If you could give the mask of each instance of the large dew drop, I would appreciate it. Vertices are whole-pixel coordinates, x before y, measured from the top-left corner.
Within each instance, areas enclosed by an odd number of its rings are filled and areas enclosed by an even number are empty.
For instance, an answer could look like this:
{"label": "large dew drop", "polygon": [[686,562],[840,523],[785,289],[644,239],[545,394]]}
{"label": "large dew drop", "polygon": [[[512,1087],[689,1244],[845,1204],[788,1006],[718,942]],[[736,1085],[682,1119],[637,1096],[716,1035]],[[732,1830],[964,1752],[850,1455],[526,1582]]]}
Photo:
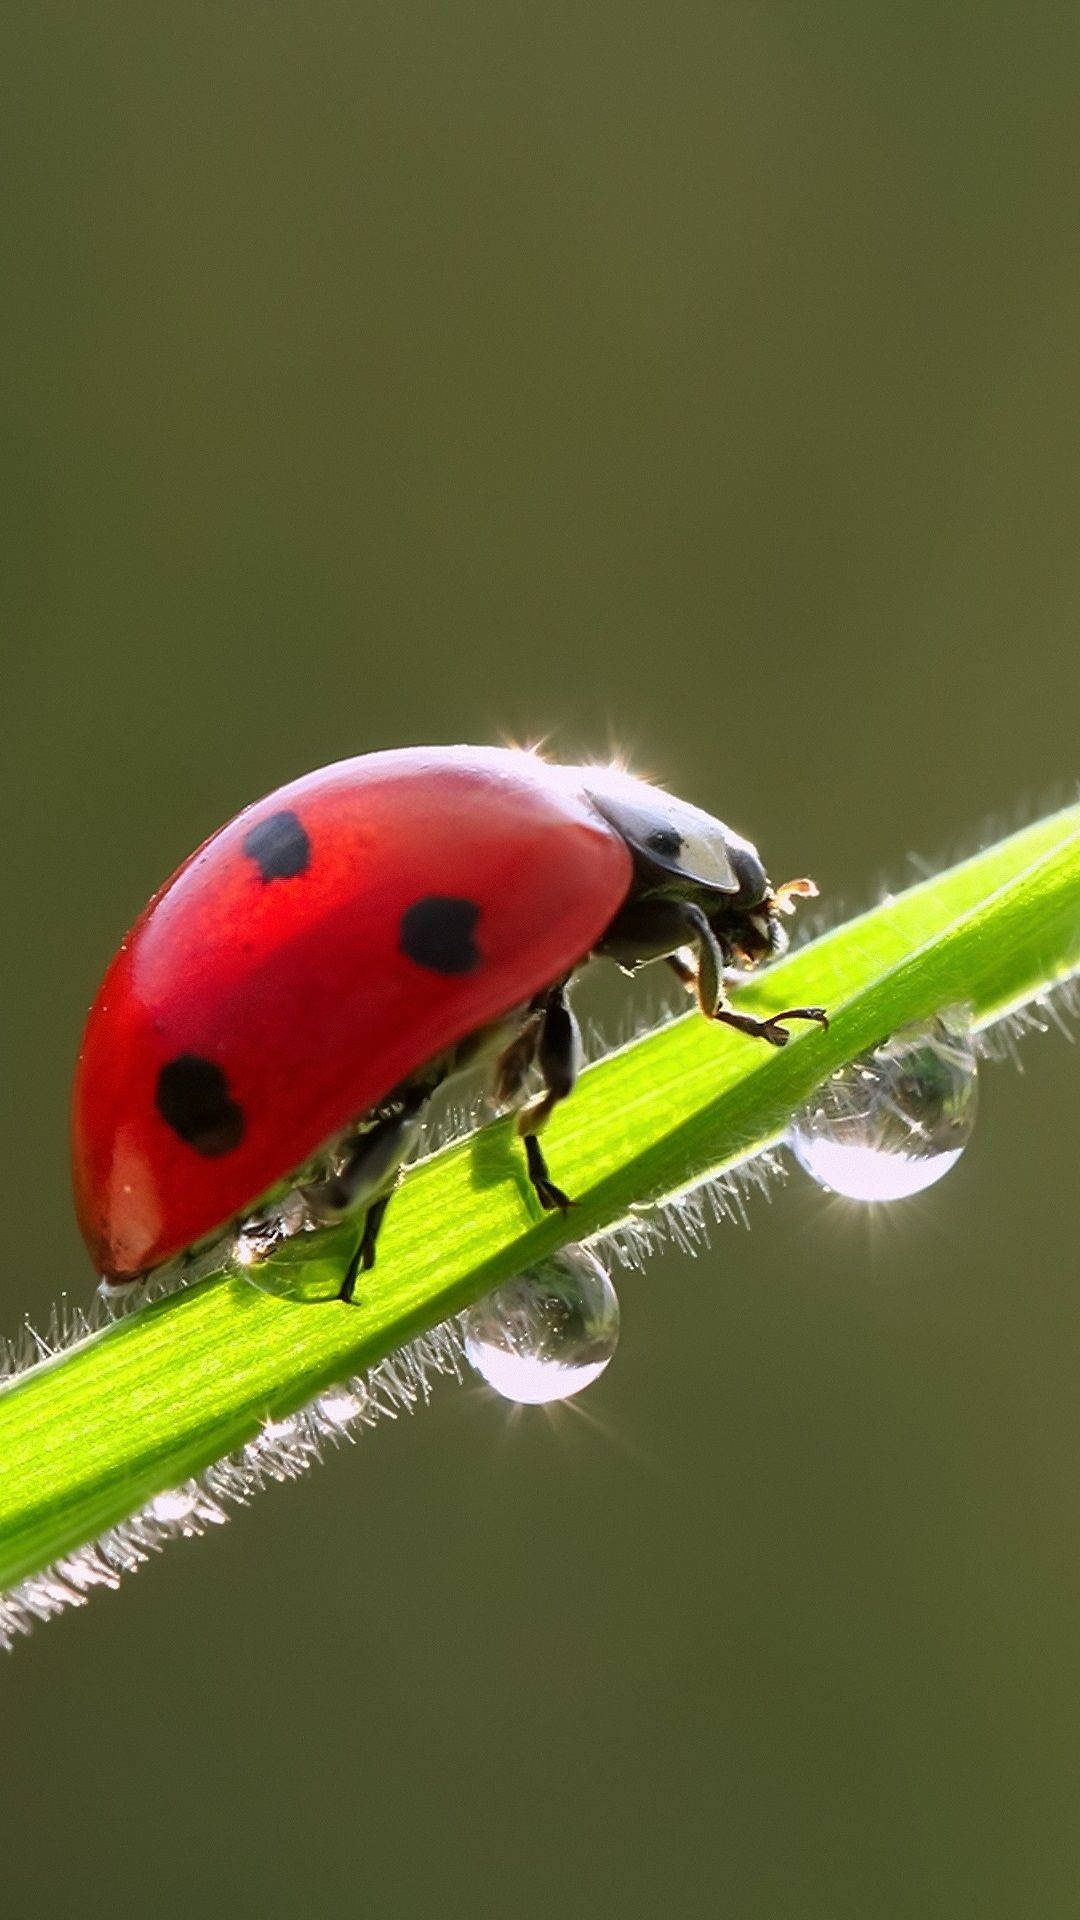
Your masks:
{"label": "large dew drop", "polygon": [[465,1312],[463,1323],[464,1350],[471,1365],[500,1396],[515,1403],[538,1404],[569,1398],[600,1376],[615,1353],[619,1332],[619,1302],[609,1276],[594,1255],[580,1247],[569,1248],[514,1277]]}
{"label": "large dew drop", "polygon": [[791,1122],[787,1144],[813,1180],[832,1192],[863,1201],[888,1201],[908,1197],[935,1183],[955,1164],[972,1133],[977,1107],[977,1066],[975,1050],[963,1014],[954,1012],[898,1030],[891,1038],[829,1078]]}

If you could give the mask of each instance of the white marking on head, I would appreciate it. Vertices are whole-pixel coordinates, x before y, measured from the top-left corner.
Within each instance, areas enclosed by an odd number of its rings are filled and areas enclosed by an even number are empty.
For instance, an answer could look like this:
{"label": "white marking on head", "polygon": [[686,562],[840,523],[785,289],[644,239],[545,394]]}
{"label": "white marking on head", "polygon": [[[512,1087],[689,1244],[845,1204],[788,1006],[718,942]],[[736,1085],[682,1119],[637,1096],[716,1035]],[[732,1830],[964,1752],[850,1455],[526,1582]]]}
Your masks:
{"label": "white marking on head", "polygon": [[616,766],[587,766],[571,770],[590,799],[633,849],[666,871],[683,874],[709,888],[725,893],[738,893],[740,883],[731,858],[732,850],[750,846],[719,820]]}

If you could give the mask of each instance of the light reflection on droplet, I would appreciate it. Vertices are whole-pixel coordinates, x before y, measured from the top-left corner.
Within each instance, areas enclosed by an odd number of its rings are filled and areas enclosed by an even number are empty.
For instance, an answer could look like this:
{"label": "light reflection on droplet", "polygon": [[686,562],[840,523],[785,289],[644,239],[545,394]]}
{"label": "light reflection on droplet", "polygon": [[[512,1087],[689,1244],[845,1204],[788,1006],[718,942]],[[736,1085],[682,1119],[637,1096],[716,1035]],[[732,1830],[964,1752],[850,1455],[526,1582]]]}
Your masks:
{"label": "light reflection on droplet", "polygon": [[360,1397],[348,1388],[342,1386],[330,1389],[319,1397],[317,1403],[319,1412],[333,1425],[346,1429],[361,1411],[362,1405]]}
{"label": "light reflection on droplet", "polygon": [[538,1404],[565,1399],[591,1384],[604,1370],[614,1354],[619,1334],[619,1304],[612,1282],[597,1258],[583,1247],[571,1247],[523,1272],[468,1309],[463,1317],[464,1347],[470,1364],[502,1398],[521,1404]]}
{"label": "light reflection on droplet", "polygon": [[977,1108],[977,1059],[964,1014],[955,1010],[905,1028],[828,1079],[790,1123],[788,1144],[802,1166],[820,1186],[859,1201],[888,1201],[908,1197],[932,1185],[954,1166],[972,1134]]}
{"label": "light reflection on droplet", "polygon": [[154,1520],[167,1525],[180,1523],[193,1513],[198,1503],[198,1489],[187,1485],[161,1492],[149,1504],[148,1511]]}
{"label": "light reflection on droplet", "polygon": [[262,1424],[258,1438],[260,1442],[272,1445],[283,1443],[295,1437],[299,1429],[299,1419],[295,1414],[278,1419],[267,1418]]}

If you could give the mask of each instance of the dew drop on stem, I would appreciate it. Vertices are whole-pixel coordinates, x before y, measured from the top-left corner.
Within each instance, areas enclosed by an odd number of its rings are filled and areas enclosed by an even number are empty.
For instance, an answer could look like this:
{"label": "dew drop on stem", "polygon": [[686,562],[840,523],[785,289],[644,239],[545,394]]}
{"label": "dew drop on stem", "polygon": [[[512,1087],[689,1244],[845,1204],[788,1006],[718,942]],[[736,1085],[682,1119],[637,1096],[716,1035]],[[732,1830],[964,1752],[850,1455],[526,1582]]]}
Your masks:
{"label": "dew drop on stem", "polygon": [[614,1353],[619,1335],[619,1303],[613,1284],[597,1257],[582,1247],[570,1247],[524,1271],[467,1310],[463,1317],[464,1352],[475,1371],[503,1398],[517,1403],[538,1404],[566,1399],[592,1383],[605,1370]]}
{"label": "dew drop on stem", "polygon": [[877,1202],[906,1198],[932,1185],[953,1167],[971,1136],[977,1109],[977,1060],[969,1024],[962,1011],[954,1010],[906,1027],[830,1077],[792,1119],[787,1142],[802,1167],[821,1187],[854,1200]]}

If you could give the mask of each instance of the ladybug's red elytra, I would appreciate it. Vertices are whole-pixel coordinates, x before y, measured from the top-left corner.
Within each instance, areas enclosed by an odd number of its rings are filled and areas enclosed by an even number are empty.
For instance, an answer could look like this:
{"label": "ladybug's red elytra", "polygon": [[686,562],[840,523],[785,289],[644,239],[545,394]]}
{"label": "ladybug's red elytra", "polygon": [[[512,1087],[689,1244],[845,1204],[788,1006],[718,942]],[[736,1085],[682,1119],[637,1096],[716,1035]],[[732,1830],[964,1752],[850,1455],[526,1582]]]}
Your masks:
{"label": "ladybug's red elytra", "polygon": [[309,1224],[355,1215],[363,1227],[340,1294],[351,1300],[358,1270],[372,1266],[381,1218],[432,1093],[453,1073],[488,1059],[497,1098],[513,1102],[535,1065],[544,1087],[519,1113],[529,1176],[543,1208],[569,1204],[549,1174],[538,1136],[556,1103],[571,1093],[581,1060],[578,1030],[565,993],[572,974],[592,954],[608,955],[628,971],[663,957],[696,996],[703,1014],[781,1046],[787,1020],[826,1021],[821,1007],[796,1007],[763,1019],[732,1010],[724,993],[724,968],[749,967],[787,945],[780,917],[816,888],[805,879],[772,889],[755,848],[716,819],[616,767],[552,765],[530,750],[434,746],[373,753],[312,772],[250,806],[198,848],[154,897],[113,959],[88,1018],[75,1077],[72,1124],[74,1186],[80,1227],[107,1288],[127,1285],[287,1193],[299,1198]]}

